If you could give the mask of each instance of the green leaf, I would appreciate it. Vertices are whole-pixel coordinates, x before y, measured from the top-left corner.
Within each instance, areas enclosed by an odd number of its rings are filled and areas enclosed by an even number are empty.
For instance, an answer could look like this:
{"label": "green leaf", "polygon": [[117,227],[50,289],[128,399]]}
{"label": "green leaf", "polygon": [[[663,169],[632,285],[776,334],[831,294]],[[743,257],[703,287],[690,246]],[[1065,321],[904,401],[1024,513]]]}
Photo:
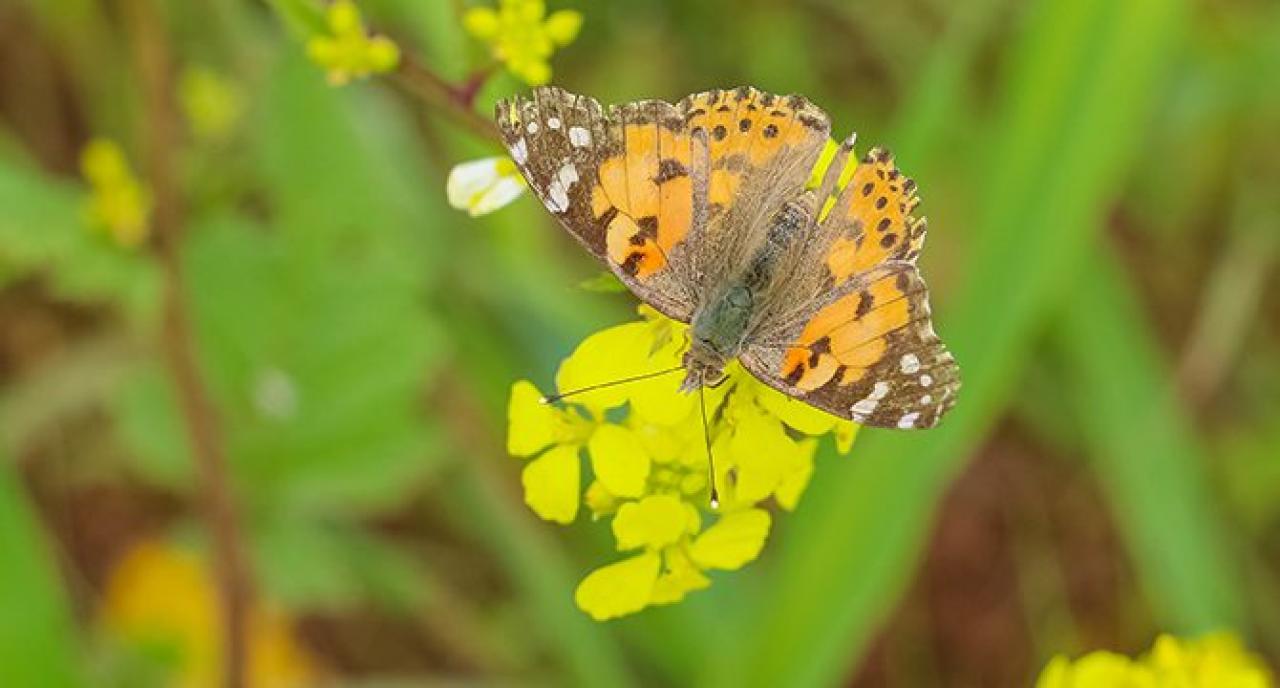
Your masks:
{"label": "green leaf", "polygon": [[746,660],[715,665],[707,682],[719,685],[830,685],[859,657],[874,629],[901,593],[924,541],[941,490],[978,443],[1008,399],[1034,333],[1071,277],[1080,270],[1110,195],[1129,157],[1184,24],[1185,2],[1159,0],[1112,3],[1101,0],[1043,0],[1027,13],[1020,44],[1008,61],[1015,67],[1003,84],[1005,103],[989,134],[998,143],[985,148],[979,191],[984,209],[971,237],[967,274],[949,308],[939,307],[940,332],[954,349],[965,379],[959,405],[939,428],[923,433],[865,432],[851,460],[820,459],[809,493],[791,522],[779,524],[776,581],[746,627],[767,633],[726,632],[737,641],[724,655]]}
{"label": "green leaf", "polygon": [[1238,628],[1245,606],[1231,562],[1235,561],[1220,515],[1211,508],[1212,496],[1206,482],[1206,461],[1186,413],[1178,406],[1174,384],[1139,306],[1111,255],[1099,250],[1088,275],[1078,281],[1058,334],[1071,362],[1070,389],[1095,466],[1109,494],[1112,509],[1128,541],[1143,584],[1157,612],[1160,627],[1181,634],[1193,635],[1220,628]]}
{"label": "green leaf", "polygon": [[68,604],[60,585],[61,578],[47,551],[43,534],[7,457],[0,456],[0,552],[4,552],[5,562],[0,568],[0,605],[4,619],[0,626],[0,686],[73,686],[81,684],[77,669],[78,652],[76,638]]}
{"label": "green leaf", "polygon": [[[206,377],[216,399],[237,483],[251,501],[274,510],[319,513],[336,507],[365,512],[398,503],[433,469],[437,432],[418,409],[421,390],[439,353],[439,333],[417,305],[414,292],[378,261],[317,262],[295,243],[238,220],[226,219],[195,227],[186,249],[192,301]],[[122,394],[121,427],[152,476],[166,482],[185,480],[189,464],[185,437],[166,379],[155,373],[141,377]]]}

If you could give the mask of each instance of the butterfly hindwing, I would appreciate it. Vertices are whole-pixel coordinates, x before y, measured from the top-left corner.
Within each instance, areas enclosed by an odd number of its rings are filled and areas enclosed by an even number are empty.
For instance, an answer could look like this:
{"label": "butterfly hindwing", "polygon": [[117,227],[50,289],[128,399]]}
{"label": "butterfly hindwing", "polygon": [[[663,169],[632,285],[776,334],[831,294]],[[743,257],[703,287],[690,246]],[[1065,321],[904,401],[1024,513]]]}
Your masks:
{"label": "butterfly hindwing", "polygon": [[749,346],[741,357],[743,365],[760,379],[791,396],[861,424],[882,427],[915,428],[931,427],[954,403],[959,384],[958,367],[933,330],[926,288],[915,266],[905,262],[886,263],[854,283],[857,288],[815,312],[791,344],[775,348]]}

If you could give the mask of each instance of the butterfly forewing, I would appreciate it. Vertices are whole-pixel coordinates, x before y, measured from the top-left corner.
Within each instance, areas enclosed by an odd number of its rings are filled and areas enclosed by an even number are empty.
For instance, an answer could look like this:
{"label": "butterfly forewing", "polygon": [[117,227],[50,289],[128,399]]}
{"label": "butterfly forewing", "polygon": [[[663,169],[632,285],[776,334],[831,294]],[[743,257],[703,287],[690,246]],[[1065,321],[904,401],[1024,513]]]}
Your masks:
{"label": "butterfly forewing", "polygon": [[[596,100],[552,88],[538,88],[533,98],[499,102],[497,116],[504,143],[532,190],[563,226],[610,269],[638,296],[671,318],[688,322],[696,303],[686,283],[671,269],[663,239],[674,243],[678,238],[659,230],[656,142],[656,126],[652,119],[653,110],[622,113],[616,109],[606,114]],[[630,151],[626,145],[629,137],[636,146],[645,138],[653,142],[654,150]]]}

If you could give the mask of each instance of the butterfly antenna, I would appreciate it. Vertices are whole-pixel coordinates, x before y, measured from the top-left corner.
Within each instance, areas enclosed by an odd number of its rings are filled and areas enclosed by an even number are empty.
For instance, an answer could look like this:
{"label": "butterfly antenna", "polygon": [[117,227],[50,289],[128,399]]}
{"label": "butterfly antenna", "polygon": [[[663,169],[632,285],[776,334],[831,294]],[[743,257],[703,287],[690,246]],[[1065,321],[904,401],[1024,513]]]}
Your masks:
{"label": "butterfly antenna", "polygon": [[710,507],[714,510],[719,508],[719,498],[716,483],[716,475],[713,458],[705,400],[705,387],[700,385],[699,388],[699,400],[708,464],[710,492],[709,494],[710,502]]}
{"label": "butterfly antenna", "polygon": [[660,376],[683,370],[684,366],[676,366],[671,368],[602,383],[591,385],[561,393],[543,396],[541,400],[541,404],[550,404],[565,398],[587,392],[609,387],[635,382]]}

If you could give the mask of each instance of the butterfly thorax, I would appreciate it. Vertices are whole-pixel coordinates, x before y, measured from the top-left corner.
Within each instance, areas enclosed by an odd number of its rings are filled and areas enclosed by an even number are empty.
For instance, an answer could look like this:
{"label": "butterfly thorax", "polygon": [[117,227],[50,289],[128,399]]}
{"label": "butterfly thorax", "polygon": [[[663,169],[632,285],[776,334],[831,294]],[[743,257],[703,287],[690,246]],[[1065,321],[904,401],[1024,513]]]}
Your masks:
{"label": "butterfly thorax", "polygon": [[749,321],[753,312],[754,300],[752,291],[744,284],[733,284],[696,311],[691,323],[691,345],[684,357],[683,363],[686,369],[686,377],[681,387],[682,391],[691,391],[699,387],[716,383],[722,377],[724,365],[740,353]]}

